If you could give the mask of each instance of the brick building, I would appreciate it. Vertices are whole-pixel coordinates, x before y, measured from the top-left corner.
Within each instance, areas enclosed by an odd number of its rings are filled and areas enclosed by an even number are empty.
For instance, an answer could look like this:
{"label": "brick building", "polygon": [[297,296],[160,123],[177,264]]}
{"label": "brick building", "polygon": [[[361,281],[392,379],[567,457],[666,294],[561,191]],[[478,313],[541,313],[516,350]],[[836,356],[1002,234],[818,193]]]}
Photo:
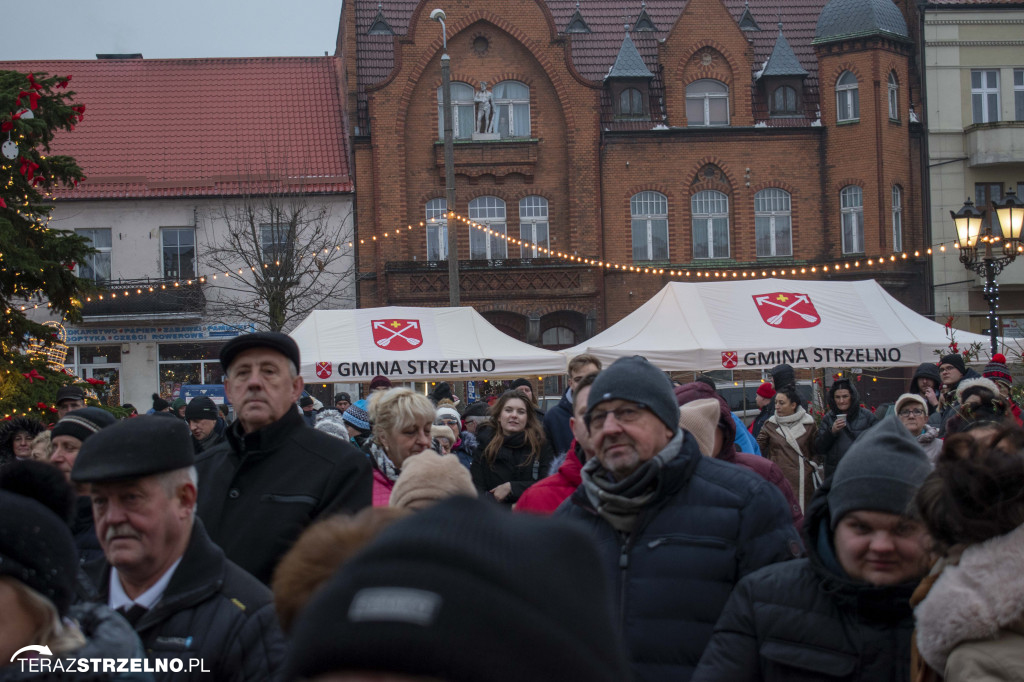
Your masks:
{"label": "brick building", "polygon": [[[916,20],[908,3],[888,0],[797,0],[783,5],[757,0],[653,0],[628,6],[606,0],[463,0],[457,3],[418,3],[413,0],[356,0],[343,6],[337,49],[351,132],[358,236],[359,306],[448,304],[440,62],[442,27],[428,17],[435,6],[445,10],[451,68],[457,213],[538,248],[506,243],[457,221],[462,299],[512,336],[553,348],[577,343],[625,316],[670,280],[669,270],[724,273],[807,268],[823,262],[848,262],[927,247],[920,192],[922,131],[913,110],[921,102],[915,60]],[[931,308],[926,262],[911,257],[887,269],[871,271],[899,299],[921,312]],[[544,248],[580,257],[666,271],[664,275],[617,270],[544,256]],[[484,80],[494,101],[493,123],[480,135],[474,99]],[[826,276],[866,275],[852,268]]]}

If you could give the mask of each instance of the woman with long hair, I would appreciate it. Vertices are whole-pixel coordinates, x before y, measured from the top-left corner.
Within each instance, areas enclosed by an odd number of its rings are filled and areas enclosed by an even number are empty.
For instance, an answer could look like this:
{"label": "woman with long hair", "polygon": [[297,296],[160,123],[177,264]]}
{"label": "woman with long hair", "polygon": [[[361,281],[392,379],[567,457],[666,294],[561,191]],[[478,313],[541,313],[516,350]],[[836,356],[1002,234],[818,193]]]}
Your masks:
{"label": "woman with long hair", "polygon": [[967,433],[949,435],[932,472],[918,491],[915,502],[917,511],[934,539],[934,549],[941,557],[914,594],[916,625],[915,644],[920,657],[915,659],[914,670],[916,680],[1024,680],[1024,573],[1020,570],[1024,557],[1024,431],[1014,425],[1003,425],[988,439],[980,440]]}
{"label": "woman with long hair", "polygon": [[435,410],[429,399],[406,388],[394,388],[375,391],[370,395],[369,414],[373,435],[364,443],[364,450],[369,456],[373,469],[373,506],[388,506],[392,488],[401,472],[402,464],[409,458],[429,449],[431,445],[431,431]]}
{"label": "woman with long hair", "polygon": [[543,429],[532,402],[517,391],[506,391],[491,407],[489,422],[480,426],[477,433],[478,445],[470,469],[474,484],[480,492],[490,494],[497,500],[506,504],[514,504],[527,488],[537,481],[547,476],[553,456],[553,451],[544,436]]}
{"label": "woman with long hair", "polygon": [[784,387],[777,392],[775,398],[775,414],[767,420],[757,439],[763,455],[779,466],[797,496],[801,509],[805,513],[815,490],[814,475],[817,469],[814,448],[814,441],[816,433],[814,418],[801,406],[801,400],[794,387]]}

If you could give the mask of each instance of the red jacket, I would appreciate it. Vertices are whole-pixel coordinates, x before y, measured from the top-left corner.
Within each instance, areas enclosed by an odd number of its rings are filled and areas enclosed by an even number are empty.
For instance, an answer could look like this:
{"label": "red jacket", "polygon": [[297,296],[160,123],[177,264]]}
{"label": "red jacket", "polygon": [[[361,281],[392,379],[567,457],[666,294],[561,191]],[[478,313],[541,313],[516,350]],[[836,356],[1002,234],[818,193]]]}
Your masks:
{"label": "red jacket", "polygon": [[752,471],[774,485],[783,493],[790,511],[794,527],[798,532],[802,529],[803,517],[799,504],[790,484],[779,467],[769,459],[749,453],[735,452],[730,460],[720,455],[719,459],[730,461],[737,465]]}
{"label": "red jacket", "polygon": [[541,480],[527,488],[516,503],[514,509],[539,514],[548,515],[553,513],[563,501],[572,495],[581,483],[581,475],[582,463],[576,454],[577,444],[573,439],[564,461],[556,473]]}

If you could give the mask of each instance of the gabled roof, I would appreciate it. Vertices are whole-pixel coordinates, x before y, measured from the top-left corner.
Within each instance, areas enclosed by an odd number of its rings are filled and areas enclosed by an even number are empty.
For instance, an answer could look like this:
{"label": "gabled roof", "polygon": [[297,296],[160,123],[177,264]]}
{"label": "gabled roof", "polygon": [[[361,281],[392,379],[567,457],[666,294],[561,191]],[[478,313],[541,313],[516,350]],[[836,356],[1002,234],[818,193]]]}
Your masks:
{"label": "gabled roof", "polygon": [[641,10],[633,27],[633,30],[638,31],[656,31],[657,27],[646,11],[646,2],[642,2]]}
{"label": "gabled roof", "polygon": [[801,65],[784,35],[780,24],[778,34],[774,48],[758,78],[777,76],[805,76],[809,74]]}
{"label": "gabled roof", "polygon": [[830,0],[822,10],[817,24],[813,43],[815,44],[854,37],[880,34],[907,40],[909,35],[905,20],[902,13],[892,0]]}
{"label": "gabled roof", "polygon": [[394,35],[394,32],[383,13],[382,3],[378,1],[378,12],[374,19],[374,20],[367,32],[370,35]]}
{"label": "gabled roof", "polygon": [[760,28],[750,12],[748,1],[745,5],[743,12],[738,22],[740,29],[746,31],[760,31]]}
{"label": "gabled roof", "polygon": [[646,66],[627,30],[622,43],[618,55],[612,67],[604,79],[619,78],[653,78],[654,74]]}
{"label": "gabled roof", "polygon": [[59,132],[52,145],[52,153],[74,156],[88,177],[77,189],[57,191],[58,199],[84,199],[230,196],[282,187],[308,193],[346,193],[354,191],[348,164],[348,147],[334,57],[272,57],[268,58],[162,59],[72,60],[0,62],[0,70],[71,75],[76,102],[86,105],[85,119],[71,132]]}
{"label": "gabled roof", "polygon": [[589,26],[583,18],[579,6],[579,0],[577,0],[575,11],[569,21],[564,30],[565,33],[591,33],[591,30]]}

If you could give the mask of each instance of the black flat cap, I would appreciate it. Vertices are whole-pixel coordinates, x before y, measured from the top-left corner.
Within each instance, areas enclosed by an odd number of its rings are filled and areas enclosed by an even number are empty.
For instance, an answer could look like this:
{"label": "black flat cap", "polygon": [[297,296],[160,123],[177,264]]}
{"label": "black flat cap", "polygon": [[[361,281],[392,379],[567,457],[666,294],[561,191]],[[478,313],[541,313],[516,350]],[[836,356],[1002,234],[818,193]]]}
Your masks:
{"label": "black flat cap", "polygon": [[71,472],[71,479],[76,482],[97,482],[139,478],[193,466],[195,460],[191,434],[185,422],[172,416],[155,414],[125,420],[103,429],[84,441]]}
{"label": "black flat cap", "polygon": [[56,395],[55,403],[59,405],[63,400],[74,400],[85,401],[85,395],[83,389],[80,387],[72,385],[66,385],[59,388]]}
{"label": "black flat cap", "polygon": [[300,355],[298,347],[294,340],[286,334],[279,332],[256,332],[256,333],[240,335],[227,342],[220,351],[219,358],[222,368],[227,371],[235,357],[241,352],[254,348],[266,348],[277,351],[293,362],[298,372],[300,365]]}

